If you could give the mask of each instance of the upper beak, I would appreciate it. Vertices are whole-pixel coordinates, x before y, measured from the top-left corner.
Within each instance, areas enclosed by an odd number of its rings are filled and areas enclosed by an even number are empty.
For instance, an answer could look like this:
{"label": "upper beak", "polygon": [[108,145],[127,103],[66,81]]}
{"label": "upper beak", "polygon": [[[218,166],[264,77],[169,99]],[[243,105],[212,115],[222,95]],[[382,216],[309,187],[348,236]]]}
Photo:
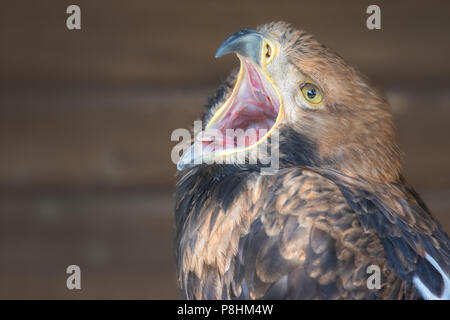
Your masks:
{"label": "upper beak", "polygon": [[223,56],[229,53],[235,53],[240,55],[250,60],[259,66],[261,66],[261,49],[265,38],[264,34],[255,30],[248,30],[244,29],[237,32],[228,37],[221,45],[217,51],[215,57],[218,58]]}

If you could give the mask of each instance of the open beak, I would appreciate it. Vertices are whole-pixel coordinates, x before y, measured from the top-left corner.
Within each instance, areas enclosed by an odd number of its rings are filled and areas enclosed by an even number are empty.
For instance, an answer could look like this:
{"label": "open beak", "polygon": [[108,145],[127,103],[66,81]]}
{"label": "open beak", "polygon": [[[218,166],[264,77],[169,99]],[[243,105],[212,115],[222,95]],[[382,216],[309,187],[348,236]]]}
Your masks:
{"label": "open beak", "polygon": [[177,165],[178,170],[184,170],[202,163],[210,163],[233,154],[250,150],[268,138],[281,120],[283,112],[282,100],[279,92],[267,71],[267,64],[271,61],[277,50],[275,40],[255,30],[242,30],[228,37],[219,48],[216,54],[216,58],[221,57],[229,53],[236,53],[240,61],[240,68],[235,85],[231,94],[225,102],[217,110],[202,133],[197,135],[194,142],[189,149],[184,152]]}

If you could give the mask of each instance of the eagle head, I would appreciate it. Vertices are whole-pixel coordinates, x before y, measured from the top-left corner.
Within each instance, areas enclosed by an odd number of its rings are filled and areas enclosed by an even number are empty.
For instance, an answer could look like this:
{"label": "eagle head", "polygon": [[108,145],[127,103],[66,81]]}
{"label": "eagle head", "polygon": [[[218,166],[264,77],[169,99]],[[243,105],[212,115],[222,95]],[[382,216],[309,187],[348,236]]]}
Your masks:
{"label": "eagle head", "polygon": [[[276,132],[279,136],[279,148],[280,166],[302,165],[331,168],[350,176],[357,176],[374,181],[397,181],[400,176],[400,153],[395,140],[395,134],[389,105],[384,97],[369,84],[367,80],[337,54],[316,40],[310,34],[295,29],[287,23],[279,22],[264,25],[254,30],[241,30],[228,37],[218,49],[215,57],[221,57],[229,53],[235,53],[240,60],[240,70],[232,74],[220,92],[208,107],[204,119],[204,133],[195,139],[202,147],[200,152],[194,152],[195,142],[177,163],[180,170],[193,167],[198,156],[211,162],[252,151],[271,139]],[[226,135],[229,129],[254,133],[246,135],[241,141]],[[221,134],[219,139],[212,139],[207,131]]]}

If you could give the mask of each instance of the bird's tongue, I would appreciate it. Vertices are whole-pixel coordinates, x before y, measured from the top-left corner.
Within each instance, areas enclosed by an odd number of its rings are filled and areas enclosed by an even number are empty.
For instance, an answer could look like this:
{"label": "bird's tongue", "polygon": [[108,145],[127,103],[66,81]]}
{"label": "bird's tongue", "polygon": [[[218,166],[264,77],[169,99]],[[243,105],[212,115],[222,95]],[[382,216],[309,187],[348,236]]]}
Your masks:
{"label": "bird's tongue", "polygon": [[[279,98],[272,86],[271,82],[251,63],[242,58],[242,76],[237,82],[228,105],[218,120],[214,122],[211,126],[207,128],[200,139],[203,143],[204,151],[213,151],[220,147],[221,149],[230,148],[239,148],[251,146],[266,135],[269,130],[274,126],[277,118],[280,106]],[[220,131],[222,138],[216,137]]]}

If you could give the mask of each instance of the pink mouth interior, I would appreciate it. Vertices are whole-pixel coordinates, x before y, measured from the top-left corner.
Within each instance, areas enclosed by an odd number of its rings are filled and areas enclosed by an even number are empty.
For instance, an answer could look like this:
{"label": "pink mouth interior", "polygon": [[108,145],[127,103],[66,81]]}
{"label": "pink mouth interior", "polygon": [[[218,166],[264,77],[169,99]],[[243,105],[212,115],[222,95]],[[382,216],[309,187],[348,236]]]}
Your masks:
{"label": "pink mouth interior", "polygon": [[[245,137],[245,147],[252,145],[258,141],[274,126],[279,112],[280,104],[278,96],[269,80],[261,74],[257,67],[243,58],[242,60],[243,66],[243,73],[238,87],[235,91],[228,106],[219,119],[207,129],[219,129],[223,136],[222,147],[227,148],[243,147],[237,144],[237,138],[231,139],[227,139],[226,134],[226,129],[241,129],[245,131],[251,129],[256,130],[256,135],[250,135]],[[209,143],[208,149],[215,148]]]}

